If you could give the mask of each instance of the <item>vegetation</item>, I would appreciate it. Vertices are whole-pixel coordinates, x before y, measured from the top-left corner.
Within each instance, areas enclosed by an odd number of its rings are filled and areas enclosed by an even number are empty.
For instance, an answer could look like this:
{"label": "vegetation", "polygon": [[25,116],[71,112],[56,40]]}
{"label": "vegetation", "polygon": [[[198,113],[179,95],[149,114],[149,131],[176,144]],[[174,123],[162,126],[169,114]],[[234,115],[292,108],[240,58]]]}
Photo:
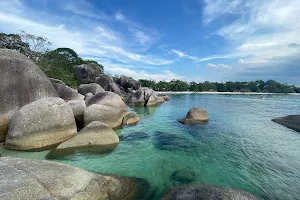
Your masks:
{"label": "vegetation", "polygon": [[61,80],[71,87],[78,87],[78,80],[75,71],[74,67],[81,64],[93,64],[92,67],[96,66],[101,73],[104,71],[103,66],[92,60],[84,60],[78,56],[78,54],[73,50],[69,48],[60,48],[50,51],[51,43],[48,39],[43,37],[31,35],[26,33],[22,31],[20,34],[10,34],[0,33],[0,48],[15,49],[26,56],[31,59],[43,70],[45,74],[51,78],[55,78]]}
{"label": "vegetation", "polygon": [[150,87],[158,91],[186,91],[199,92],[206,91],[229,92],[252,92],[275,93],[300,93],[300,88],[293,85],[283,84],[277,82],[273,80],[264,81],[260,80],[248,82],[234,82],[230,81],[225,83],[212,82],[206,81],[202,83],[191,82],[189,83],[179,80],[173,80],[169,82],[161,81],[157,82],[153,80],[147,80],[143,79],[138,81],[140,81],[143,87]]}

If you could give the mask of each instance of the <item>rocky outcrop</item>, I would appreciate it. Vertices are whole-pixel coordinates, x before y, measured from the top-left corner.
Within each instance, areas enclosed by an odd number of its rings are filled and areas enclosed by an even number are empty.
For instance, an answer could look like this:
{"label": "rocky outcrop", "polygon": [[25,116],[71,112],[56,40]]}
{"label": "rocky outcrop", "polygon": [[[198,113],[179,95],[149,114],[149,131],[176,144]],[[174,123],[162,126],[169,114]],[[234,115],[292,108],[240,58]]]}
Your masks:
{"label": "rocky outcrop", "polygon": [[86,103],[94,96],[92,93],[88,93],[85,95],[85,99]]}
{"label": "rocky outcrop", "polygon": [[157,96],[156,92],[152,89],[148,88],[140,88],[142,89],[138,90],[129,97],[130,98],[125,101],[131,106],[151,106],[155,105],[164,101],[163,98]]}
{"label": "rocky outcrop", "polygon": [[46,199],[51,200],[62,200],[66,199],[79,200],[104,200],[108,199],[119,200],[147,199],[146,195],[149,194],[150,184],[142,179],[111,176],[97,174],[75,167],[55,162],[39,160],[4,157],[3,157],[0,160],[0,200],[7,200],[21,199],[36,200]]}
{"label": "rocky outcrop", "polygon": [[84,96],[76,91],[78,90],[72,88],[68,86],[63,82],[62,81],[57,79],[49,78],[49,79],[54,87],[60,98],[61,98],[67,101],[70,100],[83,100],[84,98]]}
{"label": "rocky outcrop", "polygon": [[102,92],[98,93],[92,97],[92,98],[87,101],[87,106],[89,106],[93,104],[97,104],[101,105],[110,106],[115,108],[119,108],[119,109],[127,111],[127,107],[126,105],[120,96],[112,92],[105,91],[107,92]]}
{"label": "rocky outcrop", "polygon": [[99,121],[104,123],[110,127],[114,129],[121,128],[123,123],[123,119],[128,113],[128,112],[119,108],[110,106],[97,104],[94,104],[87,107],[84,112],[84,126],[86,126],[92,122],[95,121]]}
{"label": "rocky outcrop", "polygon": [[100,85],[104,90],[107,90],[107,85],[111,83],[114,83],[114,81],[112,77],[110,75],[102,74],[103,75],[98,75],[100,76],[96,77],[95,82],[96,83]]}
{"label": "rocky outcrop", "polygon": [[76,120],[76,122],[80,122],[79,123],[83,122],[83,113],[86,108],[86,105],[84,100],[72,100],[67,102],[69,104],[73,111],[74,116]]}
{"label": "rocky outcrop", "polygon": [[51,148],[72,137],[77,133],[76,125],[72,109],[63,99],[57,98],[43,98],[26,105],[16,112],[12,119],[10,123],[8,132],[5,143],[5,147],[9,149],[32,151],[37,151]]}
{"label": "rocky outcrop", "polygon": [[79,85],[78,90],[79,93],[83,95],[86,95],[88,93],[92,93],[94,95],[100,92],[104,92],[105,90],[99,85],[95,83],[91,83],[89,84],[83,84]]}
{"label": "rocky outcrop", "polygon": [[165,96],[161,96],[163,97],[165,101],[170,101],[170,97],[166,95],[163,95]]}
{"label": "rocky outcrop", "polygon": [[76,73],[77,79],[80,85],[81,84],[86,84],[95,82],[96,77],[101,76],[103,73],[103,69],[100,68],[98,64],[94,63],[88,63],[90,64],[85,64],[79,65],[74,68]]}
{"label": "rocky outcrop", "polygon": [[59,97],[55,90],[53,86],[49,80],[43,72],[30,60],[24,55],[14,50],[0,49],[0,92],[1,96],[0,101],[0,142],[4,140],[6,136],[8,129],[8,125],[15,112],[19,110],[23,106],[38,99],[46,97]]}
{"label": "rocky outcrop", "polygon": [[185,118],[177,121],[181,122],[179,123],[188,124],[196,124],[208,122],[209,118],[208,114],[206,110],[202,108],[191,108],[188,112]]}
{"label": "rocky outcrop", "polygon": [[117,82],[117,83],[123,87],[126,92],[129,90],[127,89],[136,90],[140,89],[141,85],[139,82],[131,78],[125,76],[121,76]]}
{"label": "rocky outcrop", "polygon": [[110,91],[115,93],[121,96],[124,92],[124,89],[122,87],[115,83],[109,83],[107,86],[107,91]]}
{"label": "rocky outcrop", "polygon": [[54,158],[65,155],[72,154],[76,152],[86,152],[105,153],[109,152],[115,149],[119,142],[119,138],[113,130],[113,129],[109,127],[103,123],[98,121],[94,121],[89,124],[79,132],[72,138],[62,143],[50,152],[47,156],[47,158]]}
{"label": "rocky outcrop", "polygon": [[172,175],[170,177],[171,180],[175,182],[179,182],[179,184],[186,184],[190,183],[194,181],[196,177],[195,174],[195,172],[193,171],[182,169],[180,170],[178,170],[172,173]]}
{"label": "rocky outcrop", "polygon": [[123,118],[123,125],[136,125],[140,120],[140,119],[138,114],[133,112],[134,113],[130,113]]}
{"label": "rocky outcrop", "polygon": [[277,118],[272,119],[272,121],[287,127],[288,128],[292,129],[298,132],[300,132],[300,115],[290,115],[288,116]]}
{"label": "rocky outcrop", "polygon": [[175,187],[162,198],[162,200],[197,200],[201,199],[210,200],[258,200],[255,196],[249,193],[242,190],[235,189],[224,187],[213,186],[207,185],[185,185],[187,186],[183,186]]}

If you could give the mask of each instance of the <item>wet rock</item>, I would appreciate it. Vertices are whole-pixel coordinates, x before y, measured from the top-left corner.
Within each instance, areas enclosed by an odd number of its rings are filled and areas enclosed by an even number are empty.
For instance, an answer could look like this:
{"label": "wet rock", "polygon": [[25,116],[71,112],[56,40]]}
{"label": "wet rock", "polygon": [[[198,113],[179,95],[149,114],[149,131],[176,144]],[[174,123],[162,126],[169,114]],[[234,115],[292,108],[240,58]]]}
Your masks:
{"label": "wet rock", "polygon": [[174,181],[179,182],[182,184],[185,184],[190,183],[194,181],[196,177],[195,176],[195,172],[183,169],[179,170],[178,170],[172,173],[172,176],[171,174],[170,179]]}
{"label": "wet rock", "polygon": [[290,115],[288,116],[277,118],[272,119],[272,121],[287,127],[288,128],[292,129],[298,132],[300,132],[300,115]]}
{"label": "wet rock", "polygon": [[0,92],[1,96],[0,101],[0,142],[5,140],[6,135],[8,130],[9,123],[15,112],[25,105],[39,99],[47,97],[59,97],[53,86],[46,75],[39,69],[40,68],[24,55],[20,53],[15,50],[4,49],[0,49]]}
{"label": "wet rock", "polygon": [[83,84],[79,85],[78,90],[78,92],[82,94],[82,95],[86,95],[88,93],[92,93],[94,95],[100,92],[104,92],[105,90],[99,85],[95,83],[92,83],[88,84]]}
{"label": "wet rock", "polygon": [[177,121],[181,122],[179,123],[188,124],[196,124],[208,122],[209,118],[208,114],[206,110],[202,108],[191,108],[188,112],[185,118]]}
{"label": "wet rock", "polygon": [[187,185],[185,186],[181,186],[175,187],[165,195],[162,199],[163,200],[217,200],[258,200],[255,196],[249,193],[242,190],[234,189],[226,187],[213,186],[209,185]]}
{"label": "wet rock", "polygon": [[134,141],[141,140],[145,139],[150,138],[150,135],[144,132],[135,132],[127,134],[126,134],[119,136],[120,141]]}
{"label": "wet rock", "polygon": [[14,116],[11,121],[9,126],[9,130],[7,135],[5,144],[5,148],[18,150],[35,151],[50,149],[54,146],[59,144],[67,140],[75,135],[77,131],[74,115],[71,107],[62,99],[58,98],[48,97],[33,102],[21,108]]}
{"label": "wet rock", "polygon": [[60,163],[42,160],[24,159],[19,158],[1,157],[0,160],[0,199],[3,200],[26,199],[35,200],[61,200],[65,199],[76,200],[104,200],[108,199],[119,200],[148,199],[147,195],[151,194],[150,185],[146,180],[142,179],[111,176],[98,174],[75,167]]}
{"label": "wet rock", "polygon": [[76,152],[85,152],[106,153],[112,151],[115,149],[119,142],[119,138],[113,130],[113,129],[109,127],[103,123],[98,121],[94,121],[85,127],[72,138],[62,143],[50,152],[47,156],[47,158],[54,158],[59,156],[64,155],[72,154]]}
{"label": "wet rock", "polygon": [[136,125],[140,120],[140,118],[138,114],[133,112],[131,113],[130,113],[124,117],[123,121],[123,125]]}

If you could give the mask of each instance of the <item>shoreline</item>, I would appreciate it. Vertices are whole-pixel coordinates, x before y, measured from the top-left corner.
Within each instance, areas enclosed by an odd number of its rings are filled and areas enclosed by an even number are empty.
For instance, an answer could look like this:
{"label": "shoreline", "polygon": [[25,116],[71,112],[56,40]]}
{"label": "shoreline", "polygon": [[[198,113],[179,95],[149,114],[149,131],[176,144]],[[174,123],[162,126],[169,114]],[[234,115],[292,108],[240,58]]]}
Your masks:
{"label": "shoreline", "polygon": [[300,93],[268,93],[252,92],[211,92],[207,91],[203,92],[198,92],[182,91],[178,92],[176,91],[156,91],[157,94],[222,94],[241,95],[245,94],[246,95],[281,95],[300,95]]}

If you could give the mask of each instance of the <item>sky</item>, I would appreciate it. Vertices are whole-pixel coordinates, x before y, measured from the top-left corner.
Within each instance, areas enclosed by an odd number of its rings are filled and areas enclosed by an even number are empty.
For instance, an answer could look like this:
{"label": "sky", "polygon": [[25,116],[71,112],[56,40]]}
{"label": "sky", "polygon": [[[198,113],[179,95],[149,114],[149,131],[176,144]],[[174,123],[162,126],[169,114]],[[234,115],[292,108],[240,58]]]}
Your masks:
{"label": "sky", "polygon": [[177,79],[200,82],[205,81],[216,81],[220,82],[235,81],[269,80],[270,79],[300,86],[300,0],[139,0],[0,0],[0,31],[7,33],[17,33],[22,30],[28,33],[48,38],[52,43],[52,48],[65,47],[74,49],[82,58],[95,60],[105,66],[105,73],[128,76],[138,79],[151,79],[156,81]]}

